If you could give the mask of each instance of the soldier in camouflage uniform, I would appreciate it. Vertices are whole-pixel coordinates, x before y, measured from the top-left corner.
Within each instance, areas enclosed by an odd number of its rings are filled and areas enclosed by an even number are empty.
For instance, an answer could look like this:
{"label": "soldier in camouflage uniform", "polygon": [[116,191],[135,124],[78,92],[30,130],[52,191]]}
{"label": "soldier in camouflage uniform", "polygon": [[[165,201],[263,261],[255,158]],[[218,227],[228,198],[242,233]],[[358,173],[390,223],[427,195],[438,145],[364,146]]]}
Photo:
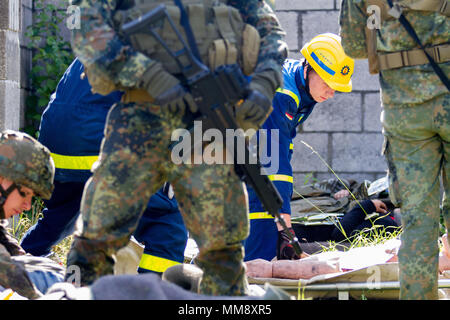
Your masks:
{"label": "soldier in camouflage uniform", "polygon": [[24,263],[25,251],[18,245],[17,240],[6,232],[7,219],[31,208],[32,196],[38,195],[45,199],[49,199],[53,190],[54,166],[48,150],[37,141],[25,133],[8,130],[0,133],[0,286],[11,289],[28,298],[37,298],[41,294],[33,282]]}
{"label": "soldier in camouflage uniform", "polygon": [[[78,265],[81,269],[82,284],[89,284],[101,275],[113,273],[113,256],[115,251],[126,244],[145,206],[146,200],[165,181],[171,181],[187,228],[199,247],[199,254],[196,261],[204,272],[200,288],[201,293],[215,295],[243,295],[247,293],[242,243],[248,233],[247,202],[243,186],[231,165],[184,164],[176,165],[170,159],[171,132],[178,128],[188,128],[197,116],[197,108],[190,94],[183,89],[176,75],[180,73],[179,67],[150,35],[142,32],[128,42],[122,37],[120,26],[163,3],[183,36],[185,30],[179,25],[180,9],[171,1],[109,1],[73,0],[72,4],[81,8],[81,29],[75,30],[72,36],[73,49],[84,65],[94,91],[104,94],[116,88],[126,92],[121,103],[116,104],[109,112],[99,162],[85,188],[81,209],[84,221],[83,234],[75,239],[68,255],[68,265]],[[212,0],[208,1],[190,0],[183,1],[203,62],[213,69],[224,64],[238,63],[246,75],[252,75],[250,89],[262,95],[270,101],[282,81],[281,66],[287,54],[284,32],[270,7],[262,0],[238,1]],[[237,110],[237,118],[243,128],[259,128],[270,111],[247,99]],[[175,51],[182,49],[170,28],[165,23],[160,30],[163,37]]]}
{"label": "soldier in camouflage uniform", "polygon": [[[343,0],[340,15],[342,44],[347,54],[353,58],[362,59],[368,58],[372,73],[380,72],[381,97],[383,109],[382,119],[385,142],[383,147],[389,170],[389,191],[391,199],[396,205],[401,207],[403,228],[402,243],[399,254],[400,299],[437,299],[439,218],[440,214],[440,187],[439,180],[441,173],[445,192],[443,203],[443,214],[447,229],[450,225],[449,208],[447,197],[449,189],[450,125],[450,94],[430,65],[425,55],[396,18],[388,14],[389,8],[387,1]],[[403,13],[414,29],[422,43],[432,55],[445,74],[450,74],[449,48],[450,34],[449,6],[447,1],[420,1],[402,0],[394,2],[403,9]]]}

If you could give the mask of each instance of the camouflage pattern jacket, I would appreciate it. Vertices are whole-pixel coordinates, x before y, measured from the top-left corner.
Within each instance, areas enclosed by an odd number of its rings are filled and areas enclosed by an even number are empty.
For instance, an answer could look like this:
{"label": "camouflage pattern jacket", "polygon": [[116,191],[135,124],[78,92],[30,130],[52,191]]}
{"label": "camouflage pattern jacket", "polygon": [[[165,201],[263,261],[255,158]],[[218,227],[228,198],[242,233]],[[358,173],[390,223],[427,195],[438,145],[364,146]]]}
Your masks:
{"label": "camouflage pattern jacket", "polygon": [[7,221],[5,220],[0,220],[0,286],[6,288],[10,288],[21,295],[30,299],[38,298],[40,295],[28,276],[24,266],[11,257],[25,255],[24,250],[19,245],[17,241],[6,231]]}
{"label": "camouflage pattern jacket", "polygon": [[[447,90],[433,70],[430,64],[425,64],[397,69],[384,70],[380,72],[381,97],[384,105],[399,105],[410,106],[422,103],[442,94],[448,94]],[[340,35],[342,39],[342,44],[346,54],[355,59],[368,59],[366,44],[366,31],[370,14],[366,13],[367,8],[372,2],[368,0],[342,0],[339,22],[340,22]],[[403,14],[413,27],[424,47],[448,43],[450,42],[450,20],[444,15],[437,12],[410,10],[404,10]],[[388,53],[414,49],[419,47],[406,31],[398,20],[389,16],[382,16],[379,27],[376,33],[376,49],[378,53]],[[450,62],[440,63],[440,66],[446,74],[450,74]],[[401,0],[402,5],[409,6],[418,1],[414,0]],[[423,87],[422,83],[427,83],[427,91]]]}
{"label": "camouflage pattern jacket", "polygon": [[[86,68],[94,66],[96,72],[100,72],[115,84],[117,89],[140,88],[144,72],[156,62],[121,39],[115,22],[113,18],[123,8],[130,8],[130,0],[104,0],[100,1],[90,0],[72,0],[72,4],[81,8],[81,18],[80,29],[73,29],[72,40],[72,48]],[[287,54],[287,46],[284,40],[285,33],[281,27],[277,18],[268,5],[263,0],[227,0],[226,4],[235,8],[240,12],[243,22],[254,26],[259,33],[261,40],[257,64],[254,70],[254,76],[260,74],[272,84],[274,92],[282,83],[281,67]],[[162,1],[152,1],[157,3]]]}
{"label": "camouflage pattern jacket", "polygon": [[[371,183],[368,181],[358,182],[351,179],[327,179],[318,182],[301,186],[297,186],[294,194],[291,200],[292,214],[293,218],[313,215],[325,213],[345,213],[356,205],[357,205],[357,200],[364,200],[369,198],[367,191],[367,186]],[[334,194],[339,191],[346,189],[350,191],[352,195],[338,199],[334,199]],[[344,187],[342,183],[344,183],[346,187]]]}

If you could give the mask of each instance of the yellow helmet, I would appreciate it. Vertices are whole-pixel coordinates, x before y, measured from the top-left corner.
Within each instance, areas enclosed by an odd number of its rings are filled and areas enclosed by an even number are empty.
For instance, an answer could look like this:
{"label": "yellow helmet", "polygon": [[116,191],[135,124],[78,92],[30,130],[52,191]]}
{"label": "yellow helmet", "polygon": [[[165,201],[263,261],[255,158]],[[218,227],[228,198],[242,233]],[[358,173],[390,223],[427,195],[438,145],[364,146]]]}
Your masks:
{"label": "yellow helmet", "polygon": [[351,77],[353,73],[354,65],[354,60],[346,55],[341,44],[341,38],[335,34],[325,33],[315,37],[309,42],[305,44],[301,50],[302,54],[314,70],[327,84],[331,88],[337,91],[347,92],[351,92],[352,88],[352,84]]}

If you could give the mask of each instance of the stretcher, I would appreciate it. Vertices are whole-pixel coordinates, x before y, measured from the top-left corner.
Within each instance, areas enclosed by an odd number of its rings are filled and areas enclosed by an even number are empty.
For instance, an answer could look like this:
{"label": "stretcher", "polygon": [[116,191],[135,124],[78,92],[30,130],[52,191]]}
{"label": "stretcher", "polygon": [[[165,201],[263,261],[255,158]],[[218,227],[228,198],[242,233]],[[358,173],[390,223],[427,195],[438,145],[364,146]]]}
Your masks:
{"label": "stretcher", "polygon": [[[286,291],[297,299],[335,299],[344,300],[353,299],[362,300],[366,299],[395,300],[399,298],[398,263],[388,263],[384,264],[379,264],[355,270],[344,272],[317,276],[307,280],[303,279],[296,280],[276,278],[253,278],[249,277],[249,284],[263,285],[268,283]],[[450,299],[450,279],[441,277],[438,282],[440,290],[440,299]]]}
{"label": "stretcher", "polygon": [[[399,245],[398,240],[392,240],[383,245],[368,247],[363,247],[351,249],[345,252],[325,252],[318,255],[324,256],[321,258],[334,258],[339,257],[339,262],[342,272],[318,275],[309,279],[303,279],[257,278],[249,277],[249,284],[263,285],[266,283],[273,285],[286,291],[297,299],[338,299],[342,300],[355,299],[370,299],[391,300],[398,299],[399,291],[398,262],[388,262],[395,254],[387,250]],[[438,281],[440,299],[450,299],[450,272],[444,272]]]}

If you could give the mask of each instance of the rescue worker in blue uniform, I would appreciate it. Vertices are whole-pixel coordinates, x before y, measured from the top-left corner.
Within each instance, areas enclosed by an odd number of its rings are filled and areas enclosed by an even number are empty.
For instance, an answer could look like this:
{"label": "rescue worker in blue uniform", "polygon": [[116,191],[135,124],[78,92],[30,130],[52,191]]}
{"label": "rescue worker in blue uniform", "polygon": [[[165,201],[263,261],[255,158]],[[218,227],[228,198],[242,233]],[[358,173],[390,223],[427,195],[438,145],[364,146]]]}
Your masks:
{"label": "rescue worker in blue uniform", "polygon": [[[53,195],[48,201],[44,201],[43,217],[29,229],[23,238],[21,245],[26,252],[38,256],[48,255],[51,251],[51,247],[74,232],[76,221],[79,215],[80,204],[85,183],[91,175],[90,169],[98,157],[107,115],[110,107],[121,99],[122,92],[115,91],[106,96],[92,93],[90,84],[84,73],[84,68],[81,62],[76,58],[64,73],[41,118],[39,141],[50,150],[56,169]],[[187,240],[187,231],[169,183],[165,183],[151,198],[134,234],[135,239],[144,244],[145,248],[139,266],[138,273],[151,272],[162,273],[169,267],[184,261],[184,251]]]}
{"label": "rescue worker in blue uniform", "polygon": [[[260,129],[257,133],[258,145],[267,149],[261,153],[270,157],[272,161],[264,166],[268,168],[272,166],[278,169],[273,172],[267,171],[269,178],[274,184],[282,197],[283,203],[280,213],[289,228],[290,233],[294,234],[290,219],[291,210],[290,203],[293,192],[293,174],[290,162],[293,152],[293,140],[296,135],[296,128],[307,119],[313,110],[316,104],[324,101],[334,96],[334,91],[350,92],[352,88],[351,77],[355,62],[345,54],[340,43],[340,37],[334,34],[326,33],[315,37],[300,50],[305,59],[301,61],[290,59],[286,59],[282,69],[283,75],[283,87],[278,89],[273,99],[273,111],[263,125],[261,129],[265,129],[266,135],[265,142]],[[285,259],[299,259],[294,250],[280,224],[274,222],[274,218],[265,211],[255,192],[251,187],[247,186],[249,201],[250,235],[245,241],[245,261],[261,258],[270,261],[276,256],[278,260]],[[271,146],[276,143],[278,147],[278,164],[274,166],[274,155],[270,154],[270,150],[277,150]],[[276,136],[273,129],[277,130]]]}

